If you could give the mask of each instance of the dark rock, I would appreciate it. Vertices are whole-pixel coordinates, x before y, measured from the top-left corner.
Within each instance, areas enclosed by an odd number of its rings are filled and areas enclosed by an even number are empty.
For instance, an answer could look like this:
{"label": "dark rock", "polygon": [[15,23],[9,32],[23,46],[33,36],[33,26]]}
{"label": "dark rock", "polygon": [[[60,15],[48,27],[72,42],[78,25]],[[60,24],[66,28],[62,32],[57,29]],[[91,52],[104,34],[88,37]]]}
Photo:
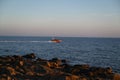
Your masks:
{"label": "dark rock", "polygon": [[35,59],[36,57],[34,53],[30,53],[32,54],[28,54],[23,56],[22,57],[30,59]]}
{"label": "dark rock", "polygon": [[67,61],[65,60],[61,60],[61,61],[63,64],[67,64]]}
{"label": "dark rock", "polygon": [[82,65],[71,65],[67,64],[66,60],[61,60],[57,58],[54,58],[50,60],[40,59],[42,58],[35,59],[35,54],[31,53],[23,56],[13,55],[15,56],[0,56],[0,80],[120,80],[120,74],[114,73],[113,74],[112,68],[108,67],[107,68],[97,67],[90,67],[90,66],[86,64]]}
{"label": "dark rock", "polygon": [[86,64],[82,64],[84,65],[74,65],[74,68],[84,69],[88,69],[90,66]]}
{"label": "dark rock", "polygon": [[113,77],[113,80],[120,80],[120,74],[115,73]]}
{"label": "dark rock", "polygon": [[23,60],[22,56],[16,55],[11,56],[16,60]]}
{"label": "dark rock", "polygon": [[62,61],[61,60],[57,58],[54,58],[51,60],[48,61],[51,62],[51,65],[55,65],[53,66],[57,67],[62,64]]}
{"label": "dark rock", "polygon": [[39,64],[49,67],[51,67],[51,65],[49,61],[39,61],[38,63],[38,61],[35,63]]}
{"label": "dark rock", "polygon": [[53,73],[53,70],[50,68],[46,66],[40,65],[36,65],[34,69],[35,72],[38,73],[44,74]]}
{"label": "dark rock", "polygon": [[11,75],[10,74],[10,73],[7,69],[6,67],[0,67],[0,75],[5,74]]}
{"label": "dark rock", "polygon": [[62,66],[63,68],[63,72],[70,73],[71,73],[71,71],[73,67],[71,65],[67,64],[63,64]]}
{"label": "dark rock", "polygon": [[44,59],[39,58],[38,59],[37,57],[36,62],[47,61],[49,61]]}
{"label": "dark rock", "polygon": [[87,80],[84,78],[80,78],[79,76],[73,75],[64,75],[66,74],[58,75],[53,75],[47,74],[49,75],[46,75],[40,78],[40,80]]}
{"label": "dark rock", "polygon": [[10,72],[10,75],[16,75],[16,73],[15,69],[11,67],[7,67],[8,72]]}
{"label": "dark rock", "polygon": [[25,73],[27,74],[25,75],[33,76],[34,74],[34,72],[30,71]]}
{"label": "dark rock", "polygon": [[71,73],[76,75],[80,75],[84,76],[84,75],[88,76],[89,69],[89,65],[84,65],[86,64],[82,65],[74,65],[72,69]]}
{"label": "dark rock", "polygon": [[5,74],[4,74],[0,76],[0,80],[12,80],[11,76],[9,76]]}
{"label": "dark rock", "polygon": [[16,75],[16,73],[15,69],[9,66],[8,67],[4,67],[0,68],[0,75],[3,74],[12,75]]}
{"label": "dark rock", "polygon": [[109,74],[113,73],[112,70],[112,68],[108,67],[106,69],[106,73]]}

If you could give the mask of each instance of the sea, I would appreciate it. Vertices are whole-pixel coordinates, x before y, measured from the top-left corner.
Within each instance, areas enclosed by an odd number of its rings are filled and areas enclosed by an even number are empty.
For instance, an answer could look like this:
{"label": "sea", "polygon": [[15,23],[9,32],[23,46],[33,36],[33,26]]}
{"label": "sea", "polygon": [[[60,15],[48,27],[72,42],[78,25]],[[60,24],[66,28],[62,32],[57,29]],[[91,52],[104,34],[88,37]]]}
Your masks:
{"label": "sea", "polygon": [[45,59],[49,59],[48,60],[53,58],[66,59],[68,63],[72,65],[79,64],[87,64],[91,66],[102,67],[110,67],[112,68],[114,72],[120,73],[120,38],[106,38],[82,37],[55,37],[62,40],[62,42],[60,43],[55,43],[50,41],[51,39],[51,37],[38,37],[14,36],[0,36],[0,56],[11,55],[24,55],[30,53],[35,53],[37,57]]}

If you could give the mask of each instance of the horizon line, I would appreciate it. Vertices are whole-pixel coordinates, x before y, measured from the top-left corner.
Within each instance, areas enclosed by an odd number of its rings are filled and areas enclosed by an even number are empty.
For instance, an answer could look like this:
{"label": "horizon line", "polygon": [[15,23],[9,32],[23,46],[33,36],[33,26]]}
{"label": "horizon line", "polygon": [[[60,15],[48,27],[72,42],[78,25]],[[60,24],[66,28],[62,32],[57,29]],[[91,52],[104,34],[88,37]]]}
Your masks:
{"label": "horizon line", "polygon": [[0,37],[74,37],[78,38],[76,37],[81,38],[120,38],[120,37],[109,37],[101,36],[103,37],[99,36],[51,36],[53,35],[49,36],[43,36],[39,35],[41,36],[31,35],[0,35]]}

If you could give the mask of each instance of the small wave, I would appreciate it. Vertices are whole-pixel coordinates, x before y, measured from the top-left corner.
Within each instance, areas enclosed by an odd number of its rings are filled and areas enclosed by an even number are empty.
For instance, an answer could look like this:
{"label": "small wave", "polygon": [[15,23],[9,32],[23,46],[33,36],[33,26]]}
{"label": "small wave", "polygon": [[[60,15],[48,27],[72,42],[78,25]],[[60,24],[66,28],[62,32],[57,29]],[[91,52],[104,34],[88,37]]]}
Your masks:
{"label": "small wave", "polygon": [[5,43],[12,42],[14,43],[19,42],[17,43],[21,42],[25,42],[38,43],[47,43],[51,41],[10,41],[6,40],[4,41],[0,41],[1,42]]}

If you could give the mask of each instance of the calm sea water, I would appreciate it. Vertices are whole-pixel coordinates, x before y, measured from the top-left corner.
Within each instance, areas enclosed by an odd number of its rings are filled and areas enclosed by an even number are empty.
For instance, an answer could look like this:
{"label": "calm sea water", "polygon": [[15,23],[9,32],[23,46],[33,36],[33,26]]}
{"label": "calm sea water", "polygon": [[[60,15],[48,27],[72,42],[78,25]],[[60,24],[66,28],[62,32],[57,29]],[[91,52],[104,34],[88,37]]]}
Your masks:
{"label": "calm sea water", "polygon": [[61,43],[53,43],[49,41],[52,38],[50,37],[6,37],[2,36],[1,38],[0,36],[0,55],[12,55],[16,54],[23,55],[29,53],[35,53],[38,57],[46,59],[50,59],[56,57],[60,58],[61,59],[65,59],[71,64],[88,64],[91,66],[109,67],[112,67],[114,72],[116,72],[120,73],[120,38],[88,38],[70,37],[58,37],[64,41]]}

